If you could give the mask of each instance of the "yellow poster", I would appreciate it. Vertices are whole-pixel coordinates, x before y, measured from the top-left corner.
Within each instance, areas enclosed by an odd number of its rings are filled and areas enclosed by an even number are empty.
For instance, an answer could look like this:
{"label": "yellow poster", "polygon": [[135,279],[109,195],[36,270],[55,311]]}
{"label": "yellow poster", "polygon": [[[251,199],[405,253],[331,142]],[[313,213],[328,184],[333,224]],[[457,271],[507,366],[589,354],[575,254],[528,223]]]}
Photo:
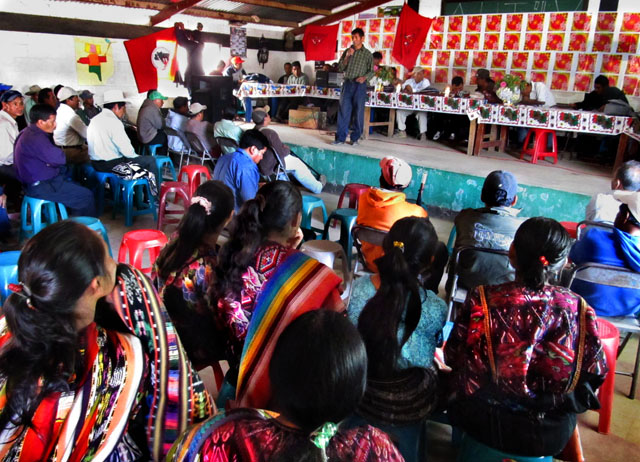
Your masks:
{"label": "yellow poster", "polygon": [[87,85],[104,85],[114,72],[113,56],[111,47],[112,43],[109,39],[87,38],[83,38],[75,37],[76,67],[77,71],[78,85],[82,86]]}

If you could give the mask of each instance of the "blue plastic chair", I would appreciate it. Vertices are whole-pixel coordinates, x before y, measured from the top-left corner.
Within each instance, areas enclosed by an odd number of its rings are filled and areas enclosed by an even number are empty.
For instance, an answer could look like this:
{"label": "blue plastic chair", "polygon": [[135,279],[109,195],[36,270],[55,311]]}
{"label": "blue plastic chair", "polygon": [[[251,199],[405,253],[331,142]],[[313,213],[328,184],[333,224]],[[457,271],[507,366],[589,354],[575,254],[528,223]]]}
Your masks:
{"label": "blue plastic chair", "polygon": [[107,172],[99,172],[90,164],[83,164],[83,176],[86,180],[86,184],[94,193],[94,197],[96,198],[97,212],[99,216],[104,212],[105,202],[107,201],[106,194],[107,189],[106,187],[108,183],[112,195],[110,200],[113,206],[115,203],[115,194],[119,187],[119,176],[113,173]]}
{"label": "blue plastic chair", "polygon": [[173,162],[169,156],[154,156],[156,167],[158,173],[157,178],[157,184],[159,188],[163,180],[163,171],[166,166],[170,171],[172,181],[177,181],[177,177]]}
{"label": "blue plastic chair", "polygon": [[156,153],[157,149],[161,148],[163,144],[154,144],[150,145],[142,145],[141,151],[141,155],[147,155],[156,156]]}
{"label": "blue plastic chair", "polygon": [[110,255],[113,256],[107,231],[102,222],[98,218],[90,217],[72,217],[71,220],[84,225],[95,231],[100,233],[107,245]]}
{"label": "blue plastic chair", "polygon": [[318,197],[309,195],[302,195],[302,219],[300,227],[306,229],[315,231],[319,233],[323,233],[325,229],[312,228],[311,223],[312,216],[313,210],[317,208],[321,208],[323,216],[323,227],[327,220],[327,213],[326,208],[322,199]]}
{"label": "blue plastic chair", "polygon": [[8,251],[6,252],[0,253],[0,303],[4,303],[4,302],[11,292],[8,288],[8,284],[18,284],[18,262],[20,254],[20,251]]}
{"label": "blue plastic chair", "polygon": [[329,216],[325,225],[322,239],[328,239],[330,225],[333,219],[340,221],[340,233],[339,242],[344,249],[349,267],[350,269],[353,243],[352,233],[351,232],[356,222],[357,215],[358,213],[356,209],[346,208],[340,208],[333,211]]}
{"label": "blue plastic chair", "polygon": [[42,229],[48,225],[68,218],[68,214],[63,204],[27,196],[24,196],[21,208],[21,237],[31,237],[36,234]]}
{"label": "blue plastic chair", "polygon": [[[151,194],[149,184],[147,178],[131,179],[131,180],[119,179],[119,186],[116,196],[116,204],[113,209],[113,217],[114,219],[118,210],[123,210],[125,214],[125,226],[132,226],[133,221],[133,217],[145,214],[153,213],[155,221],[157,218],[157,212],[154,199]],[[149,202],[145,204],[144,199],[145,195]]]}

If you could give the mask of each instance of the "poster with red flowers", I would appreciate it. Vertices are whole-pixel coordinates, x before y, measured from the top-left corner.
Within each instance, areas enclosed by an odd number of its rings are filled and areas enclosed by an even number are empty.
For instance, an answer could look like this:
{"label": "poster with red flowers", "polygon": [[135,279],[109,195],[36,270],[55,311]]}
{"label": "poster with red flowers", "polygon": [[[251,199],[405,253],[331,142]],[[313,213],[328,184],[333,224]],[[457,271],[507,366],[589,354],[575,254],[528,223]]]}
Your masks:
{"label": "poster with red flowers", "polygon": [[351,35],[345,35],[341,36],[341,49],[345,49],[351,46],[352,42],[352,38]]}
{"label": "poster with red flowers", "polygon": [[451,53],[448,51],[442,51],[437,53],[437,55],[436,62],[437,66],[449,66]]}
{"label": "poster with red flowers", "polygon": [[538,70],[548,70],[549,66],[550,57],[550,53],[542,52],[535,52],[533,59],[533,69]]}
{"label": "poster with red flowers", "polygon": [[568,13],[550,13],[549,30],[552,31],[559,31],[564,32],[567,28]]}
{"label": "poster with red flowers", "polygon": [[568,73],[552,72],[551,90],[562,90],[567,91],[568,87],[570,74]]}
{"label": "poster with red flowers", "polygon": [[441,34],[432,34],[430,35],[429,44],[429,48],[432,49],[440,49],[442,48],[443,40],[443,35]]}
{"label": "poster with red flowers", "polygon": [[468,50],[475,50],[479,49],[480,43],[480,34],[473,34],[467,33],[466,35],[464,48]]}
{"label": "poster with red flowers", "polygon": [[448,31],[451,32],[462,32],[462,28],[463,18],[462,16],[449,16]]}
{"label": "poster with red flowers", "polygon": [[506,50],[516,50],[520,48],[519,46],[520,40],[520,33],[506,33],[504,39],[503,49]]}
{"label": "poster with red flowers", "polygon": [[432,23],[431,30],[435,32],[443,32],[444,30],[444,17],[440,16],[436,17]]}
{"label": "poster with red flowers", "polygon": [[438,83],[446,83],[449,81],[448,76],[448,69],[444,69],[440,68],[436,69],[435,76],[435,82]]}
{"label": "poster with red flowers", "polygon": [[383,28],[384,33],[395,33],[396,29],[397,19],[395,18],[386,18],[384,21],[384,30]]}
{"label": "poster with red flowers", "polygon": [[481,32],[482,16],[480,15],[473,15],[471,16],[467,16],[467,26],[466,28],[467,32]]}
{"label": "poster with red flowers", "polygon": [[592,74],[583,74],[579,73],[575,75],[573,91],[582,92],[588,92],[591,88]]}
{"label": "poster with red flowers", "polygon": [[453,50],[460,49],[461,45],[461,35],[459,34],[453,34],[449,33],[447,37],[447,49],[451,49]]}
{"label": "poster with red flowers", "polygon": [[506,21],[506,31],[513,31],[518,32],[522,29],[523,15],[521,14],[508,14]]}
{"label": "poster with red flowers", "polygon": [[516,76],[517,77],[522,80],[526,80],[526,71],[518,71],[512,70],[511,72],[510,70],[510,75]]}
{"label": "poster with red flowers", "polygon": [[380,46],[380,35],[378,34],[369,34],[368,37],[368,44],[369,48],[373,50],[377,50]]}
{"label": "poster with red flowers", "polygon": [[383,37],[383,48],[387,49],[391,49],[392,48],[394,43],[395,35],[391,34],[385,34]]}
{"label": "poster with red flowers", "polygon": [[629,58],[626,72],[628,76],[630,74],[635,75],[640,75],[640,56],[634,56]]}
{"label": "poster with red flowers", "polygon": [[602,52],[607,53],[611,52],[611,47],[613,39],[613,34],[605,33],[596,33],[594,36],[593,46],[592,51],[597,52]]}
{"label": "poster with red flowers", "polygon": [[544,23],[544,14],[540,13],[528,13],[527,28],[528,31],[542,31]]}
{"label": "poster with red flowers", "polygon": [[529,53],[525,52],[514,52],[512,58],[511,69],[520,69],[527,70],[528,66]]}
{"label": "poster with red flowers", "polygon": [[488,15],[487,17],[487,21],[485,30],[487,31],[494,32],[501,32],[502,15]]}
{"label": "poster with red flowers", "polygon": [[596,31],[607,32],[613,32],[615,27],[615,23],[617,15],[617,13],[599,13],[596,26]]}
{"label": "poster with red flowers", "polygon": [[572,27],[572,31],[589,31],[591,23],[591,14],[584,12],[574,12],[573,15]]}
{"label": "poster with red flowers", "polygon": [[422,51],[420,55],[420,61],[419,61],[421,66],[432,66],[433,62],[433,56],[434,52],[430,51]]}
{"label": "poster with red flowers", "polygon": [[622,59],[622,55],[603,55],[602,59],[601,72],[605,74],[616,74],[620,72],[620,70]]}
{"label": "poster with red flowers", "polygon": [[484,49],[487,50],[497,50],[499,47],[500,34],[485,34],[484,39]]}
{"label": "poster with red flowers", "polygon": [[578,61],[577,70],[580,72],[588,72],[592,73],[595,69],[596,54],[578,54]]}
{"label": "poster with red flowers", "polygon": [[360,20],[356,20],[355,25],[356,28],[359,28],[363,30],[364,31],[366,30],[367,22],[367,20],[363,19],[358,19]]}
{"label": "poster with red flowers", "polygon": [[488,52],[484,51],[476,51],[478,52],[473,52],[472,65],[473,68],[485,68],[487,67],[488,57]]}
{"label": "poster with red flowers", "polygon": [[554,70],[559,71],[571,71],[572,62],[573,58],[573,53],[556,53],[555,59]]}
{"label": "poster with red flowers", "polygon": [[369,21],[369,33],[378,33],[380,32],[381,24],[381,19],[372,19],[370,20]]}
{"label": "poster with red flowers", "polygon": [[452,79],[455,77],[459,76],[460,77],[464,80],[466,77],[466,69],[453,69],[452,72]]}
{"label": "poster with red flowers", "polygon": [[490,74],[491,78],[495,81],[501,80],[505,75],[506,74],[505,71],[501,70],[491,70]]}
{"label": "poster with red flowers", "polygon": [[493,68],[502,69],[506,69],[508,54],[507,52],[493,52],[492,55],[492,60],[491,67]]}
{"label": "poster with red flowers", "polygon": [[562,51],[564,43],[565,33],[548,33],[547,36],[547,40],[546,51]]}
{"label": "poster with red flowers", "polygon": [[454,67],[462,67],[466,68],[467,66],[468,61],[469,57],[469,53],[466,51],[456,51],[454,55]]}
{"label": "poster with red flowers", "polygon": [[525,42],[524,49],[531,51],[536,51],[541,49],[542,38],[542,34],[538,33],[526,33],[525,38]]}
{"label": "poster with red flowers", "polygon": [[640,78],[636,77],[629,76],[625,76],[623,82],[623,87],[622,89],[625,94],[630,95],[636,96],[640,96]]}
{"label": "poster with red flowers", "polygon": [[621,29],[622,32],[640,32],[640,13],[624,13],[623,18]]}
{"label": "poster with red flowers", "polygon": [[531,81],[534,82],[541,82],[546,83],[547,79],[547,72],[546,72],[535,71],[531,72]]}
{"label": "poster with red flowers", "polygon": [[618,34],[618,42],[617,53],[629,53],[634,54],[637,52],[638,44],[638,34],[623,34]]}
{"label": "poster with red flowers", "polygon": [[588,38],[588,33],[571,33],[569,43],[569,51],[586,51]]}
{"label": "poster with red flowers", "polygon": [[604,75],[608,78],[610,87],[611,86],[618,86],[618,76],[616,75]]}
{"label": "poster with red flowers", "polygon": [[342,21],[342,28],[341,33],[344,34],[349,34],[350,37],[351,32],[354,28],[353,26],[354,22],[353,21],[345,20],[347,21]]}

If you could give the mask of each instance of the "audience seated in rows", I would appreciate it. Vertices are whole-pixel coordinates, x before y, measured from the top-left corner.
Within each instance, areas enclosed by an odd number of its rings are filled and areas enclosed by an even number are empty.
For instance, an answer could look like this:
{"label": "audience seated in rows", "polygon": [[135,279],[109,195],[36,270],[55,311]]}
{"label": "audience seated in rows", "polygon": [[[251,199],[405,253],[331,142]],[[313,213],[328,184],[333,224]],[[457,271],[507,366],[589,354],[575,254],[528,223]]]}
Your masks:
{"label": "audience seated in rows", "polygon": [[[219,252],[215,269],[215,282],[211,289],[211,299],[218,302],[212,308],[220,313],[216,316],[224,322],[230,370],[226,377],[228,384],[235,388],[239,365],[249,321],[255,319],[256,301],[259,294],[262,302],[268,306],[277,294],[287,294],[276,301],[284,305],[273,306],[272,310],[302,310],[306,307],[317,308],[321,306],[338,311],[345,309],[339,291],[341,279],[330,269],[296,250],[302,240],[301,221],[302,196],[291,182],[275,181],[262,186],[255,197],[247,201],[232,222],[229,232],[230,237]],[[303,282],[299,279],[304,274]],[[274,283],[268,284],[274,278]]]}
{"label": "audience seated in rows", "polygon": [[[0,410],[0,427],[4,436],[0,444],[0,452],[24,460],[51,460],[54,454],[63,454],[70,460],[162,460],[173,442],[189,426],[214,415],[215,407],[201,380],[188,361],[164,307],[143,274],[128,265],[118,264],[110,257],[106,244],[97,233],[74,221],[62,221],[49,226],[34,236],[23,248],[18,265],[19,282],[3,306],[0,336],[0,381],[4,396]],[[36,124],[39,120],[38,106],[34,106]]]}
{"label": "audience seated in rows", "polygon": [[32,85],[26,88],[24,93],[25,97],[24,104],[24,115],[26,123],[30,124],[29,114],[30,110],[33,106],[39,102],[38,99],[39,93],[41,90],[40,86],[36,85]]}
{"label": "audience seated in rows", "polygon": [[0,113],[0,184],[4,184],[4,192],[9,198],[13,202],[17,203],[22,189],[15,170],[14,163],[14,149],[15,141],[19,134],[18,125],[15,119],[24,113],[24,100],[20,92],[13,90],[9,90],[2,94],[0,100],[2,107]]}
{"label": "audience seated in rows", "polygon": [[102,111],[102,108],[94,104],[94,94],[88,90],[83,90],[79,95],[79,97],[82,101],[82,107],[77,109],[76,108],[76,113],[83,121],[88,127],[91,119],[97,115]]}
{"label": "audience seated in rows", "polygon": [[[267,139],[269,144],[263,158],[258,165],[261,174],[266,177],[270,176],[277,171],[278,165],[278,160],[276,157],[276,153],[282,163],[284,168],[291,173],[294,178],[303,186],[315,194],[320,194],[326,182],[326,177],[316,178],[306,164],[299,158],[293,154],[288,146],[282,142],[279,136],[275,130],[268,128],[271,122],[271,118],[269,115],[269,105],[263,108],[255,109],[252,113],[252,119],[255,124],[255,129],[260,131]],[[284,172],[285,177],[280,179],[287,179]]]}
{"label": "audience seated in rows", "polygon": [[216,181],[208,181],[198,187],[189,207],[178,226],[177,233],[163,249],[155,263],[153,274],[153,282],[170,315],[190,359],[198,370],[227,359],[224,339],[232,333],[233,329],[222,328],[231,320],[220,311],[214,309],[216,303],[210,299],[208,291],[213,284],[215,267],[219,250],[217,243],[220,233],[228,224],[233,216],[234,200],[232,191],[223,183]]}
{"label": "audience seated in rows", "polygon": [[620,190],[627,191],[636,191],[640,190],[640,161],[631,160],[624,163],[614,172],[614,176],[611,182],[611,191],[604,193],[598,193],[592,197],[586,208],[585,219],[590,221],[603,222],[613,224],[619,211],[621,203],[614,196],[615,192]]}
{"label": "audience seated in rows", "polygon": [[235,211],[238,212],[243,203],[248,200],[254,198],[257,192],[260,179],[260,173],[257,165],[262,159],[268,145],[266,137],[257,130],[253,129],[243,133],[239,143],[239,148],[234,152],[221,156],[216,163],[213,173],[212,179],[221,181],[229,187],[233,191],[235,199]]}
{"label": "audience seated in rows", "polygon": [[79,107],[79,100],[78,93],[73,89],[69,87],[62,87],[57,94],[57,98],[60,103],[57,109],[56,120],[56,128],[53,133],[53,139],[56,145],[63,149],[68,164],[80,164],[88,162],[89,158],[86,142],[87,136],[87,126],[75,112]]}
{"label": "audience seated in rows", "polygon": [[324,310],[313,310],[286,322],[287,326],[277,338],[271,361],[265,364],[271,383],[269,410],[242,408],[233,410],[194,427],[174,446],[168,458],[168,462],[186,462],[194,456],[201,460],[275,461],[280,460],[303,461],[328,461],[399,462],[404,460],[387,435],[376,428],[368,425],[352,427],[343,421],[354,412],[365,390],[367,371],[367,356],[363,342],[354,326],[340,314]]}
{"label": "audience seated in rows", "polygon": [[[55,110],[57,109],[59,103],[55,92],[50,88],[42,88],[38,94],[38,103],[47,105],[51,107]],[[32,119],[29,123],[33,123]]]}
{"label": "audience seated in rows", "polygon": [[[523,223],[524,219],[517,217],[520,210],[513,208],[517,201],[518,184],[515,177],[510,172],[500,170],[492,172],[486,177],[482,188],[481,199],[485,206],[478,209],[464,209],[455,218],[456,237],[454,250],[464,246],[468,246],[504,250],[508,250],[518,227]],[[513,280],[514,271],[506,257],[499,255],[485,253],[467,252],[460,259],[456,271],[459,275],[458,286],[468,290],[480,285],[488,285],[501,283]],[[453,274],[449,275],[449,284],[452,284]]]}
{"label": "audience seated in rows", "polygon": [[[214,126],[214,137],[216,138],[220,137],[229,138],[239,143],[243,130],[233,122],[237,112],[235,106],[228,106],[223,109],[222,115],[222,119],[216,122]],[[221,146],[222,154],[228,154],[234,152],[234,148],[230,146]]]}
{"label": "audience seated in rows", "polygon": [[186,125],[185,131],[194,134],[198,139],[204,148],[210,153],[216,144],[214,136],[214,130],[212,124],[209,122],[204,120],[205,112],[204,112],[208,107],[199,103],[192,103],[189,108],[190,117]]}
{"label": "audience seated in rows", "polygon": [[[636,217],[640,217],[640,193],[633,191],[615,191],[613,196],[620,204],[613,231],[596,228],[589,229],[584,236],[574,244],[570,254],[571,261],[577,265],[588,262],[599,263],[629,269],[640,273],[640,223]],[[640,312],[640,293],[637,289],[621,288],[576,279],[572,285],[572,290],[584,297],[600,316],[622,316],[635,315]]]}
{"label": "audience seated in rows", "polygon": [[[357,412],[371,424],[378,426],[393,437],[407,462],[420,460],[418,453],[418,437],[423,420],[436,409],[438,392],[438,375],[434,362],[435,349],[442,343],[442,331],[447,315],[447,305],[434,292],[425,288],[422,283],[428,279],[439,243],[434,227],[427,218],[408,217],[397,220],[384,239],[384,255],[375,260],[379,273],[354,280],[348,312],[349,318],[357,326],[367,348],[368,364],[368,383],[364,398]],[[404,435],[412,432],[416,435],[409,442]]]}
{"label": "audience seated in rows", "polygon": [[93,193],[88,189],[68,180],[66,173],[66,159],[63,151],[52,143],[50,136],[56,127],[56,110],[50,106],[43,104],[37,104],[31,110],[30,116],[31,124],[20,133],[15,142],[14,161],[18,179],[22,182],[26,195],[36,198],[63,203],[71,215],[87,216],[96,217],[96,208]]}
{"label": "audience seated in rows", "polygon": [[479,286],[470,293],[445,346],[445,358],[451,369],[449,415],[451,421],[465,432],[458,460],[469,461],[515,459],[519,456],[545,457],[548,462],[565,447],[576,426],[576,414],[600,407],[594,392],[603,382],[607,371],[604,353],[597,332],[595,311],[569,289],[549,284],[550,278],[564,266],[571,244],[570,236],[558,222],[547,218],[529,218],[519,228],[510,249],[511,262],[516,271],[516,281],[494,286]]}
{"label": "audience seated in rows", "polygon": [[155,151],[157,155],[167,155],[167,145],[168,141],[167,136],[163,129],[165,125],[161,109],[167,97],[163,96],[158,90],[150,90],[148,94],[147,98],[143,103],[139,111],[137,119],[137,131],[138,137],[143,146],[158,145],[162,146]]}
{"label": "audience seated in rows", "polygon": [[[189,103],[187,97],[176,97],[173,102],[173,109],[169,109],[168,113],[165,120],[166,126],[184,134],[187,125],[189,112]],[[180,152],[184,149],[184,145],[181,139],[175,136],[170,136],[168,139],[168,148],[173,151]]]}

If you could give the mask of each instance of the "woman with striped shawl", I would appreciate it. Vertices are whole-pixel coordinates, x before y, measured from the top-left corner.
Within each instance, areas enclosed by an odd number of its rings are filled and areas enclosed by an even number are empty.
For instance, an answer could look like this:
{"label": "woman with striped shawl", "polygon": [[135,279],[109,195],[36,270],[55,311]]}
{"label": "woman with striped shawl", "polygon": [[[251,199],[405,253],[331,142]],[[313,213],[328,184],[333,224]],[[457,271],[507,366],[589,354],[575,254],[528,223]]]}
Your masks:
{"label": "woman with striped shawl", "polygon": [[0,461],[115,461],[162,460],[173,442],[189,425],[204,420],[215,413],[215,408],[201,381],[189,362],[164,308],[146,277],[128,265],[117,265],[109,255],[105,244],[95,232],[75,222],[63,221],[47,227],[31,239],[23,249],[18,266],[19,284],[11,286],[12,293],[4,304],[0,326]]}

